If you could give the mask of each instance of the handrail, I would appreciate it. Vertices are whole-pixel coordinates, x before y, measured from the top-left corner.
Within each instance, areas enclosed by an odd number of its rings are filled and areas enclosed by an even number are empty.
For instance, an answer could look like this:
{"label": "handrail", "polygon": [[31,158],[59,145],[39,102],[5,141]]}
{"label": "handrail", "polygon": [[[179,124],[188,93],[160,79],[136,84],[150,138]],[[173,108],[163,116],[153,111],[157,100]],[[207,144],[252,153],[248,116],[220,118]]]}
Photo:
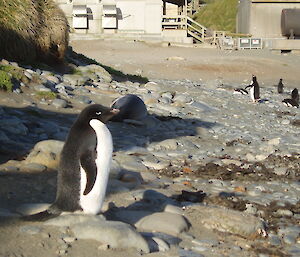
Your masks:
{"label": "handrail", "polygon": [[207,30],[207,28],[194,20],[191,18],[187,16],[187,18],[186,16],[187,20],[191,22],[205,30]]}

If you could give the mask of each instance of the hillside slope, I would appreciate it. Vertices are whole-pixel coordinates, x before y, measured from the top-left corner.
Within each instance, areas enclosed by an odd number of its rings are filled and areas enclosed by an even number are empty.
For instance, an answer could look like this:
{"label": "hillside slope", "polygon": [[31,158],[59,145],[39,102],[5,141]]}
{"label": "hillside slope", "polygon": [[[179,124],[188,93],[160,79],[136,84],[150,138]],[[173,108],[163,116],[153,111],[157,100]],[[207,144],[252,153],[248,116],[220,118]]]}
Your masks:
{"label": "hillside slope", "polygon": [[54,2],[53,0],[1,0],[0,5],[0,58],[4,58],[10,60],[25,62],[29,63],[36,61],[42,61],[47,63],[60,62],[63,60],[68,44],[68,25],[67,20],[64,14]]}
{"label": "hillside slope", "polygon": [[226,31],[235,32],[237,10],[238,0],[212,0],[214,1],[209,1],[207,5],[200,10],[199,12],[194,15],[193,19],[207,27],[213,30],[222,30]]}

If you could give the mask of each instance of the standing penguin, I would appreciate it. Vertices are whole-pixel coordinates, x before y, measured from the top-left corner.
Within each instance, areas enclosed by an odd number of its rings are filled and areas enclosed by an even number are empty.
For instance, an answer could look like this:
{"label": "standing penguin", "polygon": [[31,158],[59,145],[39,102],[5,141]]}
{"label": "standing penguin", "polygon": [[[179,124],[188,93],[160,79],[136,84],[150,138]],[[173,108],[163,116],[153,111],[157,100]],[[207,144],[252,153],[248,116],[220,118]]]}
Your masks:
{"label": "standing penguin", "polygon": [[112,156],[113,147],[111,134],[105,124],[110,119],[120,111],[117,109],[111,109],[98,104],[94,104],[84,108],[71,128],[61,153],[60,162],[58,171],[56,200],[46,211],[23,218],[29,220],[44,220],[53,216],[57,216],[63,212],[69,212],[82,211],[89,214],[99,214],[104,200],[110,167]]}
{"label": "standing penguin", "polygon": [[244,88],[247,89],[249,86],[250,90],[250,97],[253,102],[257,102],[260,98],[260,90],[259,85],[257,81],[257,79],[255,75],[252,75],[252,79],[251,84]]}
{"label": "standing penguin", "polygon": [[277,86],[277,90],[279,94],[282,94],[283,92],[284,84],[283,86],[282,78],[280,78],[280,79]]}
{"label": "standing penguin", "polygon": [[298,104],[299,102],[299,96],[298,89],[296,88],[294,88],[291,94],[292,99],[296,101]]}

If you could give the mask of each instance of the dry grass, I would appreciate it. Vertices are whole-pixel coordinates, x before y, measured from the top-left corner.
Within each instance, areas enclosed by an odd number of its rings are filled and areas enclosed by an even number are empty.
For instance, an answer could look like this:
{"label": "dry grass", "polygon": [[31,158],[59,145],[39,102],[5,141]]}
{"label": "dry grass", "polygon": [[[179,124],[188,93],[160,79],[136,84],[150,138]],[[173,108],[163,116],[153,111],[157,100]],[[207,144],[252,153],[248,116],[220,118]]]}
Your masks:
{"label": "dry grass", "polygon": [[56,5],[53,0],[0,0],[0,57],[12,60],[29,63],[37,61],[41,61],[52,64],[63,60],[68,44],[68,24],[65,15]]}

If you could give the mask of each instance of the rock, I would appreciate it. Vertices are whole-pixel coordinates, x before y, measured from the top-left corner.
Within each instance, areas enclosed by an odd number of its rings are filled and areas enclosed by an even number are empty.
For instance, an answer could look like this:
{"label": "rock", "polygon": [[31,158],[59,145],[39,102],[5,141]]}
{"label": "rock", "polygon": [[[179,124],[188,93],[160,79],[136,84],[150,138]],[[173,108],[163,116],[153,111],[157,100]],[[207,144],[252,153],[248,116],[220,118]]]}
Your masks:
{"label": "rock", "polygon": [[[207,228],[211,229],[215,229],[222,232],[226,232],[234,234],[239,235],[246,238],[251,238],[259,236],[266,236],[265,226],[263,222],[258,218],[249,214],[244,213],[220,207],[202,206],[197,205],[190,208],[197,210],[199,217],[201,217],[201,221]],[[247,220],[247,222],[243,221]]]}
{"label": "rock", "polygon": [[280,144],[281,138],[274,138],[268,141],[269,146],[270,145],[275,145],[276,146]]}
{"label": "rock", "polygon": [[36,163],[30,162],[32,163],[27,163],[21,166],[20,169],[21,172],[31,172],[35,173],[36,171],[36,173],[45,171],[47,168],[46,166],[38,163]]}
{"label": "rock", "polygon": [[287,217],[291,217],[293,216],[293,212],[287,209],[279,209],[274,213],[275,217],[281,217],[285,216]]}
{"label": "rock", "polygon": [[16,212],[22,215],[23,216],[28,216],[37,213],[41,212],[49,208],[51,204],[47,203],[35,203],[31,204],[23,204],[17,207]]}
{"label": "rock", "polygon": [[56,107],[57,108],[66,108],[67,106],[67,101],[63,99],[55,99],[52,101],[52,105]]}
{"label": "rock", "polygon": [[167,57],[166,60],[171,61],[181,61],[185,60],[185,58],[178,56],[170,56],[172,57]]}
{"label": "rock", "polygon": [[36,163],[44,165],[49,168],[56,169],[58,168],[59,162],[60,153],[63,147],[64,143],[64,142],[56,140],[47,140],[39,142],[38,142],[30,153],[26,158],[24,162],[26,164],[32,163]]}
{"label": "rock", "polygon": [[38,234],[42,232],[41,231],[42,229],[38,227],[34,226],[21,226],[23,227],[19,227],[21,228],[19,229],[21,233],[26,233],[32,235]]}
{"label": "rock", "polygon": [[105,68],[104,68],[99,65],[93,64],[89,64],[91,65],[82,66],[81,65],[80,70],[85,71],[93,72],[100,77],[102,82],[109,83],[112,81],[112,77],[109,72],[107,72]]}
{"label": "rock", "polygon": [[154,91],[158,91],[160,90],[160,86],[155,82],[151,82],[153,81],[147,83],[143,86],[149,90]]}
{"label": "rock", "polygon": [[193,251],[184,249],[179,249],[178,252],[179,257],[204,257],[204,255],[200,254],[197,252],[197,253]]}
{"label": "rock", "polygon": [[62,215],[47,221],[43,224],[50,226],[69,227],[74,234],[76,238],[81,239],[89,239],[98,241],[102,244],[108,244],[112,248],[134,248],[145,253],[149,253],[150,251],[149,247],[146,240],[137,232],[129,225],[121,222],[113,221],[106,221],[103,216],[84,215],[76,214],[70,214],[66,215]]}
{"label": "rock", "polygon": [[183,215],[183,211],[182,208],[178,207],[173,205],[167,204],[164,209],[165,212],[172,213],[180,215]]}
{"label": "rock", "polygon": [[150,248],[150,252],[158,252],[156,251],[163,252],[168,251],[170,248],[170,246],[163,240],[157,237],[152,237],[150,241],[150,238],[148,241]]}
{"label": "rock", "polygon": [[168,234],[175,236],[179,235],[182,232],[188,230],[189,226],[187,222],[183,216],[177,214],[164,212],[160,212],[158,213],[154,213],[139,220],[135,225],[139,230],[156,232],[160,232]]}
{"label": "rock", "polygon": [[34,89],[39,92],[51,92],[52,90],[51,89],[46,87],[43,85],[37,85],[33,87],[35,88]]}
{"label": "rock", "polygon": [[75,97],[75,100],[82,104],[91,104],[92,102],[90,98],[86,96],[82,95]]}
{"label": "rock", "polygon": [[28,129],[19,118],[13,117],[9,118],[3,118],[1,119],[0,128],[2,130],[9,133],[9,134],[22,135],[27,135],[28,133]]}

